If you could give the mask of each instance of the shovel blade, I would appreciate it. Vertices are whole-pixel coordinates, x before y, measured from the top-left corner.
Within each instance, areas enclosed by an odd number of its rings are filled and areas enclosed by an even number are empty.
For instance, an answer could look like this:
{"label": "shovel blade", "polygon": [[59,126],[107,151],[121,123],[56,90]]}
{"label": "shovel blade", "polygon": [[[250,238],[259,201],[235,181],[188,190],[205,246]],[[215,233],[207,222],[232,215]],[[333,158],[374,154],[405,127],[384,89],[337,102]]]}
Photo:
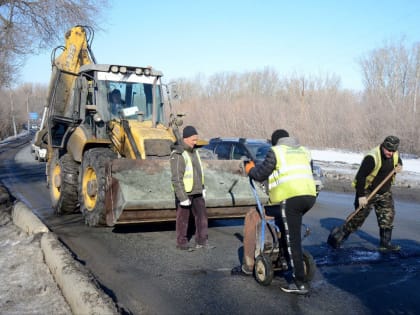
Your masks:
{"label": "shovel blade", "polygon": [[327,242],[332,248],[336,249],[340,247],[342,242],[344,239],[345,235],[341,228],[342,227],[335,227],[330,233]]}

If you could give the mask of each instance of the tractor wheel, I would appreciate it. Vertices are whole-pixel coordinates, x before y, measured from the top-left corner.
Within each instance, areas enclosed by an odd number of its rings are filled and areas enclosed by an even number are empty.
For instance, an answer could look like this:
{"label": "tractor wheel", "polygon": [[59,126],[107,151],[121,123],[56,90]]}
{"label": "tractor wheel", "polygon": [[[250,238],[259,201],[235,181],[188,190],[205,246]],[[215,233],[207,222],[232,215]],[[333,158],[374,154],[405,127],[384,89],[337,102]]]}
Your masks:
{"label": "tractor wheel", "polygon": [[274,275],[274,271],[273,267],[272,262],[269,256],[265,255],[259,255],[255,260],[254,271],[257,282],[262,285],[267,286],[272,282]]}
{"label": "tractor wheel", "polygon": [[105,192],[106,184],[105,163],[117,157],[110,149],[104,148],[93,148],[84,153],[82,164],[82,169],[80,175],[80,180],[79,195],[81,211],[85,219],[85,223],[90,226],[105,225],[106,221],[105,204]]}
{"label": "tractor wheel", "polygon": [[52,202],[52,206],[55,210],[55,214],[68,214],[77,212],[78,204],[78,181],[79,164],[73,160],[72,156],[67,153],[60,157],[57,150],[53,155],[52,159],[48,165],[48,174],[50,197]]}
{"label": "tractor wheel", "polygon": [[303,253],[304,271],[304,278],[305,282],[310,281],[313,279],[315,273],[316,265],[312,255],[308,252],[304,250],[303,249]]}

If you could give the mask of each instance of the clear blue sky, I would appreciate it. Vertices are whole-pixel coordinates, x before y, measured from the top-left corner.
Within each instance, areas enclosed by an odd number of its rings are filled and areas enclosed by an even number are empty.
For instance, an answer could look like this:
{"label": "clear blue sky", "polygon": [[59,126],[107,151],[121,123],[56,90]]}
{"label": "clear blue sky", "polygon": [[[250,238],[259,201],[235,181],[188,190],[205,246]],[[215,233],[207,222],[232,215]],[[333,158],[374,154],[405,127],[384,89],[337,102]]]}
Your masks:
{"label": "clear blue sky", "polygon": [[[254,0],[215,0],[141,1],[137,0],[123,1],[111,1],[111,8],[105,12],[102,25],[105,31],[94,35],[93,50],[98,63],[116,63],[142,66],[150,65],[162,71],[166,82],[180,77],[193,79],[198,73],[207,76],[222,72],[240,72],[261,70],[268,66],[276,70],[280,76],[293,74],[316,75],[336,74],[341,77],[342,87],[357,90],[362,88],[361,75],[358,58],[383,45],[387,41],[397,41],[404,37],[408,48],[420,40],[420,1],[414,0],[347,0],[312,1]],[[22,82],[48,83],[50,74],[50,50],[41,55],[31,57],[24,68]],[[64,40],[56,45],[64,44]]]}

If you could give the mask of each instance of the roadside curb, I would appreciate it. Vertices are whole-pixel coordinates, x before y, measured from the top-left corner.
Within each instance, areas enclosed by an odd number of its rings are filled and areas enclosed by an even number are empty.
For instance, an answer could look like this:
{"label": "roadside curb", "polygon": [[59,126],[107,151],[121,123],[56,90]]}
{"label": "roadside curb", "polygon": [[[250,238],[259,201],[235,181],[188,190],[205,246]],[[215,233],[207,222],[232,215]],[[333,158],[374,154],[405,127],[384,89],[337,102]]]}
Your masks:
{"label": "roadside curb", "polygon": [[107,296],[97,287],[96,282],[93,278],[82,265],[73,259],[67,248],[63,247],[54,234],[50,233],[44,233],[41,239],[41,246],[47,264],[56,281],[61,289],[64,296],[75,314],[119,314],[111,299]]}
{"label": "roadside curb", "polygon": [[49,230],[33,212],[23,203],[18,201],[14,206],[12,212],[13,223],[28,234],[47,233],[49,232]]}
{"label": "roadside curb", "polygon": [[74,314],[81,314],[85,315],[90,314],[119,314],[116,306],[110,297],[103,292],[92,275],[80,263],[75,260],[70,252],[58,239],[24,203],[20,202],[16,202],[12,210],[13,223],[28,234],[33,234],[42,233],[41,242],[41,249],[43,253],[45,261],[62,293]]}

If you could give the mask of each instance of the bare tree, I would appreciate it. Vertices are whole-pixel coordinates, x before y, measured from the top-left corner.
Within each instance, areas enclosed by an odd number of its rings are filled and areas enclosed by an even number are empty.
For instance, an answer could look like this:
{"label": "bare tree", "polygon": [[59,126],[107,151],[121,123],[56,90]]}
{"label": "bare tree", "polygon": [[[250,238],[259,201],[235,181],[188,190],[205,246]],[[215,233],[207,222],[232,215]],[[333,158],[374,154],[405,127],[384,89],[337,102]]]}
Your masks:
{"label": "bare tree", "polygon": [[374,50],[362,57],[359,61],[362,70],[365,88],[367,92],[381,96],[382,100],[393,109],[397,108],[408,98],[414,95],[415,84],[414,83],[418,57],[414,48],[411,53],[406,47],[403,38],[400,41],[387,43],[382,47]]}
{"label": "bare tree", "polygon": [[411,62],[414,67],[413,72],[414,81],[413,86],[413,98],[412,107],[413,113],[416,113],[417,111],[418,93],[420,89],[420,81],[419,83],[420,77],[420,43],[416,43],[413,47],[411,57],[412,55],[412,58]]}
{"label": "bare tree", "polygon": [[365,96],[363,101],[370,123],[366,125],[365,129],[370,129],[369,137],[377,138],[384,135],[393,133],[399,135],[402,139],[402,149],[411,152],[417,152],[420,145],[420,132],[418,126],[418,122],[420,118],[417,108],[419,90],[420,64],[420,43],[415,43],[411,49],[408,48],[403,39],[398,41],[386,43],[384,46],[374,50],[362,57],[359,62],[363,73],[365,88]]}
{"label": "bare tree", "polygon": [[17,133],[27,126],[29,118],[29,113],[37,113],[39,118],[39,124],[45,104],[48,86],[47,85],[37,84],[31,84],[27,83],[14,89],[8,88],[0,89],[0,123],[2,127],[0,130],[0,140],[14,134],[15,134],[15,127]]}
{"label": "bare tree", "polygon": [[108,7],[108,0],[51,0],[35,1],[13,0],[2,0],[0,3],[0,57],[0,88],[7,85],[10,86],[13,81],[17,77],[16,72],[21,66],[28,55],[38,53],[58,41],[69,28],[75,25],[89,25],[95,29],[99,28],[98,18],[102,9]]}

